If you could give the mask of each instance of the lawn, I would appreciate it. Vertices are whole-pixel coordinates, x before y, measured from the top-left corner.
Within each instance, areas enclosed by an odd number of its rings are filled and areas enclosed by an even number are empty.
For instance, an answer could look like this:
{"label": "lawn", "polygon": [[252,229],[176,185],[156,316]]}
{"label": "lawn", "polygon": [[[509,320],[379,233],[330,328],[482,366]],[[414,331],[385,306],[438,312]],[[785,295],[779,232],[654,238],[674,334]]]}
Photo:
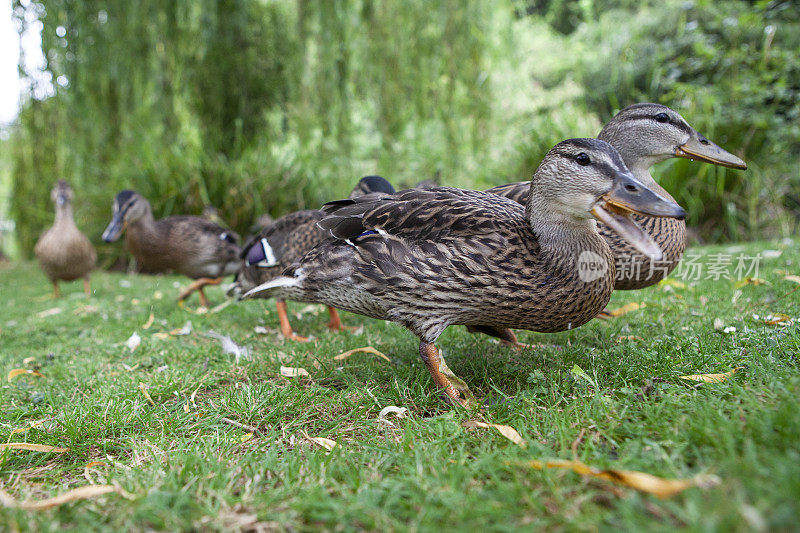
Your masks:
{"label": "lawn", "polygon": [[[439,340],[452,370],[467,382],[484,407],[470,412],[449,406],[439,396],[417,353],[417,338],[397,325],[342,312],[344,323],[359,327],[355,333],[329,333],[323,307],[289,303],[296,332],[315,336],[313,344],[282,340],[273,301],[235,302],[213,313],[198,314],[196,296],[181,310],[174,301],[186,278],[94,273],[92,298],[85,299],[80,283],[62,284],[63,297],[56,301],[44,276],[33,263],[0,265],[0,403],[0,442],[27,442],[69,449],[61,453],[10,449],[0,451],[0,529],[21,530],[354,530],[642,530],[798,530],[800,506],[800,331],[800,252],[797,241],[787,241],[690,249],[695,260],[660,286],[641,291],[614,293],[610,309],[634,302],[642,305],[616,318],[555,335],[520,332],[522,342],[545,344],[517,352],[459,327],[450,328]],[[533,470],[526,463],[532,460],[575,459],[593,467],[635,470],[667,478],[703,478],[708,483],[665,499],[566,469]],[[1,506],[34,502],[90,485],[111,485],[113,492],[40,511]],[[520,433],[527,446],[517,445],[492,428],[464,427],[469,420],[509,425]],[[249,349],[250,359],[226,354],[212,330]],[[679,376],[727,372],[738,371],[717,384],[691,381]],[[335,361],[336,354],[370,345],[391,359],[365,352]],[[407,417],[378,416],[387,405],[407,408]],[[309,375],[282,376],[281,367],[304,368]],[[221,288],[207,291],[213,305],[225,302]],[[141,344],[131,351],[127,342],[136,331]],[[760,253],[759,273],[747,272]],[[190,322],[189,334],[178,334]]]}

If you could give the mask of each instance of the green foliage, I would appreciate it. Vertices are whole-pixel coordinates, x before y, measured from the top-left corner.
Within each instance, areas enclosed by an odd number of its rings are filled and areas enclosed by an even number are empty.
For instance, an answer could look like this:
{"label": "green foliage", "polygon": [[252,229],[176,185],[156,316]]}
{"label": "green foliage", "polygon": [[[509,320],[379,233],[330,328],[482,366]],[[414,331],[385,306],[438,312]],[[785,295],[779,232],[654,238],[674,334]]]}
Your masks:
{"label": "green foliage", "polygon": [[[57,178],[69,179],[76,191],[78,222],[96,243],[108,217],[111,198],[121,188],[135,188],[150,199],[157,215],[198,214],[209,203],[241,234],[264,212],[277,216],[298,208],[312,207],[346,194],[361,175],[378,172],[402,188],[435,177],[443,184],[479,188],[528,178],[550,146],[567,137],[596,135],[602,123],[622,106],[641,100],[657,100],[675,108],[708,137],[729,150],[740,152],[751,165],[746,174],[677,160],[656,169],[667,189],[690,210],[690,220],[706,239],[747,238],[789,233],[795,226],[800,200],[796,161],[798,125],[800,22],[785,2],[632,2],[628,0],[581,0],[474,2],[463,0],[388,2],[372,0],[307,1],[176,1],[136,0],[112,5],[70,0],[46,0],[26,6],[13,2],[20,27],[35,26],[34,11],[43,24],[42,41],[55,94],[44,99],[28,98],[12,134],[13,184],[12,216],[17,220],[19,248],[30,251],[38,234],[51,222],[48,190]],[[107,263],[119,246],[100,249]]]}

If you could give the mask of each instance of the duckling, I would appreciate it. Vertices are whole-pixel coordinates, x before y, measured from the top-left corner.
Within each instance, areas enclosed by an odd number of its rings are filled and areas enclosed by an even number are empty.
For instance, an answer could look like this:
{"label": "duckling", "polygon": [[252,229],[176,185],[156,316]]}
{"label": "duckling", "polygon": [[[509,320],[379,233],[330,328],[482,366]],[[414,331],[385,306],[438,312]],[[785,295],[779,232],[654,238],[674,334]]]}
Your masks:
{"label": "duckling", "polygon": [[[243,293],[278,276],[289,266],[299,259],[307,252],[327,237],[327,232],[317,226],[317,222],[323,218],[324,214],[321,210],[303,210],[286,215],[272,222],[268,225],[253,239],[244,246],[242,254],[243,263],[237,276],[235,292]],[[359,181],[349,196],[351,199],[377,193],[395,193],[394,187],[381,176],[366,176]],[[285,338],[301,342],[309,341],[308,337],[297,335],[291,328],[284,299],[278,298],[276,303],[281,331]],[[330,317],[328,328],[334,331],[340,331],[343,327],[336,308],[329,305],[328,309]]]}
{"label": "duckling", "polygon": [[465,404],[440,367],[440,357],[434,343],[446,327],[454,324],[518,328],[550,333],[578,327],[593,318],[607,304],[613,288],[614,264],[610,247],[598,233],[594,217],[610,225],[644,253],[658,256],[658,246],[627,217],[633,211],[653,216],[684,217],[684,211],[677,204],[647,189],[633,177],[612,145],[596,139],[571,139],[557,144],[545,157],[532,179],[526,206],[492,193],[440,187],[333,202],[322,207],[326,215],[318,224],[331,234],[278,277],[250,290],[247,294],[326,303],[356,313],[401,324],[420,337],[419,353],[434,381],[453,402]]}
{"label": "duckling", "polygon": [[67,181],[59,180],[51,191],[51,198],[55,205],[55,220],[53,226],[46,231],[37,242],[34,249],[37,258],[42,269],[52,282],[54,289],[54,297],[60,297],[59,280],[70,281],[80,278],[84,280],[84,291],[87,297],[91,295],[90,284],[90,273],[96,263],[96,251],[88,239],[75,225],[72,207],[73,192]]}
{"label": "duckling", "polygon": [[[603,127],[598,137],[616,148],[628,168],[643,185],[670,200],[675,199],[655,181],[648,169],[654,165],[673,157],[689,158],[735,169],[746,169],[746,163],[738,157],[722,149],[699,133],[677,112],[664,105],[652,103],[639,103],[624,108]],[[654,240],[662,250],[664,256],[658,261],[653,261],[639,252],[606,225],[599,225],[600,234],[606,239],[614,254],[617,271],[615,290],[636,290],[656,284],[667,276],[679,263],[686,246],[686,230],[685,221],[672,218],[652,218],[634,214],[634,219]],[[527,199],[529,182],[518,182],[492,188],[487,190],[514,200],[524,205]]]}
{"label": "duckling", "polygon": [[105,242],[115,242],[125,232],[125,247],[134,256],[142,272],[155,273],[175,271],[197,280],[179,294],[179,305],[193,292],[197,290],[202,306],[208,307],[209,303],[202,287],[221,283],[223,277],[237,272],[241,250],[237,244],[238,236],[201,216],[172,216],[158,220],[154,219],[150,202],[133,190],[123,190],[117,194],[114,201],[112,218],[102,237]]}

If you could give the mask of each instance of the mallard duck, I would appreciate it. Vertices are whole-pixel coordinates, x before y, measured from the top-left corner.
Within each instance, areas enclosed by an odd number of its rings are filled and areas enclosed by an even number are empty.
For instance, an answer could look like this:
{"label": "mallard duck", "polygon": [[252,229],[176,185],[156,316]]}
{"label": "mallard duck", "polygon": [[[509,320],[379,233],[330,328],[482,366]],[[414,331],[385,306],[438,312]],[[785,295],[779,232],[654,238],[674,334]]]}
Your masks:
{"label": "mallard duck", "polygon": [[[673,157],[689,158],[735,169],[746,169],[746,163],[738,157],[725,151],[699,133],[678,113],[664,105],[652,103],[639,103],[624,108],[603,127],[598,137],[616,148],[628,168],[642,184],[668,199],[673,200],[672,196],[655,181],[648,169],[654,165]],[[669,218],[656,218],[634,215],[634,219],[653,239],[663,252],[663,257],[655,262],[642,254],[606,225],[600,223],[599,231],[611,247],[615,259],[617,275],[615,282],[615,290],[631,290],[644,288],[655,284],[665,278],[677,265],[682,257],[686,243],[686,228],[684,220]],[[526,203],[529,182],[518,182],[492,188],[487,190],[514,200],[522,204]]]}
{"label": "mallard duck", "polygon": [[55,218],[53,226],[46,231],[37,242],[34,249],[37,258],[42,269],[52,282],[54,289],[54,297],[60,297],[59,280],[70,281],[80,278],[84,279],[84,291],[87,297],[91,295],[90,284],[90,273],[96,263],[96,251],[86,236],[76,227],[73,216],[72,205],[73,191],[66,181],[60,179],[51,191],[51,198],[55,205]]}
{"label": "mallard duck", "polygon": [[[237,276],[234,292],[243,293],[280,275],[289,266],[299,259],[307,252],[327,237],[327,232],[317,226],[317,222],[323,218],[324,214],[321,210],[303,210],[286,215],[272,222],[244,246],[242,254],[243,263]],[[388,181],[379,176],[366,176],[360,180],[351,193],[349,198],[356,198],[375,193],[394,193],[394,188]],[[285,300],[279,297],[276,302],[281,332],[286,338],[305,343],[309,338],[295,334],[290,325]],[[335,307],[328,305],[330,317],[329,328],[335,331],[342,329],[341,321]]]}
{"label": "mallard duck", "polygon": [[238,272],[240,248],[237,244],[238,235],[200,216],[172,216],[158,220],[154,219],[150,203],[141,195],[131,190],[122,190],[114,198],[112,218],[102,237],[105,242],[114,242],[125,232],[125,247],[134,256],[140,269],[148,273],[178,272],[196,280],[180,294],[178,300],[181,304],[194,290],[198,292],[202,306],[208,307],[209,304],[202,287],[221,283],[223,277]]}
{"label": "mallard duck", "polygon": [[447,326],[455,324],[518,328],[550,333],[578,327],[594,317],[607,304],[613,288],[614,265],[610,247],[597,231],[593,216],[610,224],[645,253],[658,256],[658,246],[626,216],[634,211],[654,216],[684,217],[683,209],[640,184],[627,169],[617,152],[607,143],[594,139],[572,139],[557,144],[545,157],[532,179],[526,206],[491,193],[443,187],[405,191],[392,195],[380,195],[326,204],[320,226],[331,235],[276,278],[249,291],[246,297],[258,294],[303,301],[321,302],[371,317],[398,322],[420,337],[419,352],[433,379],[452,401],[462,403],[461,397],[441,370],[439,355],[434,343]]}

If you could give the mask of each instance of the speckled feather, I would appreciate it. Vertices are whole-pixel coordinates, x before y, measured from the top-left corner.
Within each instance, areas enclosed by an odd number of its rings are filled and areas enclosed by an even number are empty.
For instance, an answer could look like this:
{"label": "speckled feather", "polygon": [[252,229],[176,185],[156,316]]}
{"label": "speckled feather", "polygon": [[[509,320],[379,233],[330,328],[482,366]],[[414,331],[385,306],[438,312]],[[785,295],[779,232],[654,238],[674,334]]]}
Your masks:
{"label": "speckled feather", "polygon": [[587,283],[578,279],[577,254],[588,249],[610,263],[610,251],[596,233],[581,234],[554,252],[544,254],[520,204],[484,192],[445,188],[403,191],[393,197],[371,198],[337,203],[324,221],[336,238],[325,240],[285,273],[302,278],[302,287],[284,287],[280,292],[291,299],[326,302],[335,300],[337,307],[376,318],[397,321],[426,341],[432,342],[448,325],[456,324],[520,328],[545,332],[558,331],[582,325],[603,309],[611,294],[611,277],[606,277]]}

